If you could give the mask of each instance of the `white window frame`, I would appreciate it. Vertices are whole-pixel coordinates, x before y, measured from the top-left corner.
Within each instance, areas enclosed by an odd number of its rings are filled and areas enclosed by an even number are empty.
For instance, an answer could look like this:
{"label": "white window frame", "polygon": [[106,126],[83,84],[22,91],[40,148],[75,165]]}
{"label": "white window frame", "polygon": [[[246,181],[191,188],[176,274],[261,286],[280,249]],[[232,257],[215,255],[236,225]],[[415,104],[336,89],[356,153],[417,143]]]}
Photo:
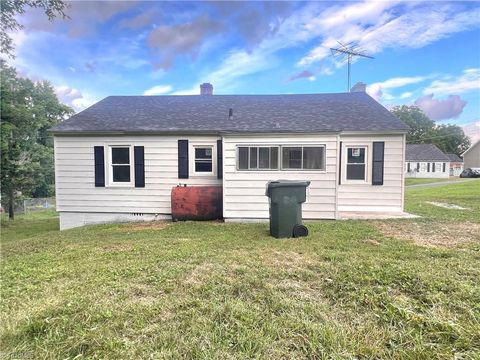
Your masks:
{"label": "white window frame", "polygon": [[[326,171],[326,148],[325,144],[301,144],[303,145],[297,144],[285,144],[281,146],[280,157],[280,169],[283,171],[305,171],[309,172],[313,171],[316,172],[325,173]],[[324,168],[322,169],[307,169],[303,168],[303,161],[304,153],[303,149],[306,147],[308,148],[310,147],[314,148],[316,147],[323,148],[324,150],[323,155],[324,153]],[[302,150],[301,157],[301,168],[285,168],[283,165],[283,148],[294,148],[299,146]]]}
{"label": "white window frame", "polygon": [[[216,177],[217,173],[217,148],[216,143],[191,143],[189,151],[189,158],[190,176],[197,177],[206,177],[210,178],[212,177]],[[195,172],[195,153],[197,148],[211,149],[212,153],[212,172]]]}
{"label": "white window frame", "polygon": [[[370,145],[366,144],[359,144],[350,143],[346,144],[343,144],[342,153],[342,184],[371,184],[370,164],[371,162]],[[363,180],[347,179],[347,173],[348,149],[351,148],[365,148],[365,175]]]}
{"label": "white window frame", "polygon": [[[118,144],[108,144],[107,168],[108,176],[109,182],[108,180],[108,185],[112,187],[134,187],[134,162],[133,145]],[[112,162],[113,155],[112,157],[113,148],[129,148],[129,156],[130,176],[130,182],[115,182],[113,179],[113,166],[116,166]],[[122,164],[125,165],[127,164]]]}
{"label": "white window frame", "polygon": [[[267,144],[257,145],[258,144],[246,145],[242,144],[236,146],[236,171],[256,172],[269,171],[267,172],[276,171],[280,171],[280,164],[281,160],[280,157],[281,147],[280,145],[272,144],[271,145]],[[277,148],[278,150],[277,169],[265,168],[258,168],[259,162],[259,148],[269,148],[270,163],[271,161],[271,148]],[[248,160],[247,158],[248,169],[239,169],[239,157],[240,148],[244,148],[244,147],[248,148]],[[253,147],[257,148],[257,168],[250,168],[250,148],[255,148]]]}

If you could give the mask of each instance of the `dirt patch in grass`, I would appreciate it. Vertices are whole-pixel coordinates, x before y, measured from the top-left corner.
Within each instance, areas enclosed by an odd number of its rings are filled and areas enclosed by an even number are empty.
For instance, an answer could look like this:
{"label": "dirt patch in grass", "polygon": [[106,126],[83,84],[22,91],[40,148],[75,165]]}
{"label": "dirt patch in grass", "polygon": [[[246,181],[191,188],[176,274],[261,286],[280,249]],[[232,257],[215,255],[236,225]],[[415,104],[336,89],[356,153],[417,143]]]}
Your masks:
{"label": "dirt patch in grass", "polygon": [[171,222],[163,221],[154,221],[150,222],[142,222],[130,223],[120,227],[118,231],[125,232],[143,231],[148,230],[162,230],[171,225]]}
{"label": "dirt patch in grass", "polygon": [[113,244],[104,246],[101,248],[103,252],[129,252],[134,250],[134,246],[131,244],[125,244],[119,243],[121,244]]}
{"label": "dirt patch in grass", "polygon": [[284,252],[276,251],[268,251],[263,253],[261,257],[264,263],[269,266],[281,269],[304,269],[309,265],[313,263],[313,260],[301,253],[290,251],[282,251]]}
{"label": "dirt patch in grass", "polygon": [[374,222],[374,225],[386,236],[393,237],[404,240],[411,241],[420,246],[447,247],[454,247],[474,242],[480,242],[480,224],[468,222],[437,222],[433,223],[411,222]]}
{"label": "dirt patch in grass", "polygon": [[218,270],[213,264],[209,263],[203,263],[198,265],[189,273],[185,279],[184,283],[187,285],[191,285],[198,286],[203,285],[206,281],[214,272]]}

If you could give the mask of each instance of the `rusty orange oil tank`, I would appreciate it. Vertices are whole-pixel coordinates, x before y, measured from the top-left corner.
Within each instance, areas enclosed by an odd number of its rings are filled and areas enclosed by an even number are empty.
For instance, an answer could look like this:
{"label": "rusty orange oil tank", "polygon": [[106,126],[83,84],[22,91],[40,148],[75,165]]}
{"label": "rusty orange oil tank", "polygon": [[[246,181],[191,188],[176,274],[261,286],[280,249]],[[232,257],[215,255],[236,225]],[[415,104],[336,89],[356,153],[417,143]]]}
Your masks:
{"label": "rusty orange oil tank", "polygon": [[179,186],[172,188],[171,202],[172,220],[208,220],[221,219],[223,215],[223,211],[222,186]]}

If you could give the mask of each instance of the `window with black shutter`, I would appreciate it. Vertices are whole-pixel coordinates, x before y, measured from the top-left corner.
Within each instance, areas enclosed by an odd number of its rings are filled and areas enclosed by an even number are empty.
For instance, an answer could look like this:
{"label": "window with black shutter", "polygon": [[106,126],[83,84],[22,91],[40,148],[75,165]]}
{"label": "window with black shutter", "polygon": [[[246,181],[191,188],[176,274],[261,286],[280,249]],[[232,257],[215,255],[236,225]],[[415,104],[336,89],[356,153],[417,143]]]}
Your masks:
{"label": "window with black shutter", "polygon": [[135,187],[145,187],[145,174],[144,153],[144,147],[142,146],[135,146],[134,149],[134,155],[135,177]]}
{"label": "window with black shutter", "polygon": [[189,148],[188,140],[178,140],[178,178],[189,178],[189,171],[188,146]]}
{"label": "window with black shutter", "polygon": [[95,146],[94,149],[94,156],[95,178],[95,187],[105,187],[105,162],[104,147],[102,146]]}
{"label": "window with black shutter", "polygon": [[384,177],[384,142],[373,142],[373,157],[372,180],[372,185],[383,185]]}

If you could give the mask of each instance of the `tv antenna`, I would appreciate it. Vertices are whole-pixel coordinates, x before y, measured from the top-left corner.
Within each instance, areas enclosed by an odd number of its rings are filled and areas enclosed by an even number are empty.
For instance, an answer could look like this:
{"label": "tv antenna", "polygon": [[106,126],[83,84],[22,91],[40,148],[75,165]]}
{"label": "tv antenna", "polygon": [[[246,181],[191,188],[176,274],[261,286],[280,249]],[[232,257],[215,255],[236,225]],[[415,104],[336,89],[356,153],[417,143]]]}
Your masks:
{"label": "tv antenna", "polygon": [[339,56],[343,56],[348,65],[348,75],[347,88],[347,92],[350,92],[351,86],[351,66],[352,60],[355,56],[374,59],[374,57],[365,54],[363,50],[357,46],[351,45],[350,43],[345,45],[337,41],[341,46],[337,48],[330,48],[333,57]]}

